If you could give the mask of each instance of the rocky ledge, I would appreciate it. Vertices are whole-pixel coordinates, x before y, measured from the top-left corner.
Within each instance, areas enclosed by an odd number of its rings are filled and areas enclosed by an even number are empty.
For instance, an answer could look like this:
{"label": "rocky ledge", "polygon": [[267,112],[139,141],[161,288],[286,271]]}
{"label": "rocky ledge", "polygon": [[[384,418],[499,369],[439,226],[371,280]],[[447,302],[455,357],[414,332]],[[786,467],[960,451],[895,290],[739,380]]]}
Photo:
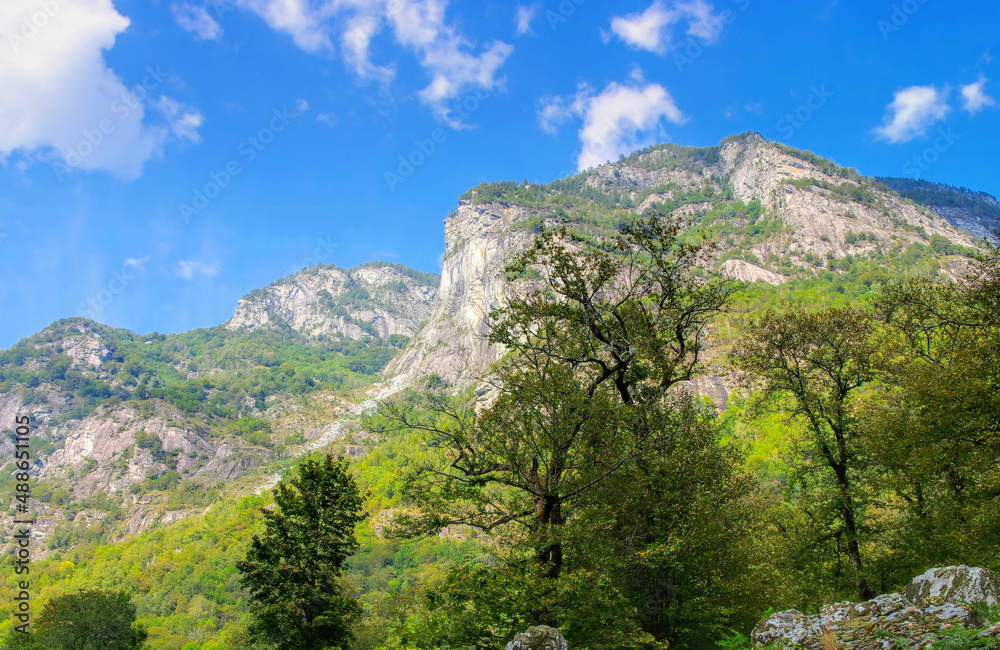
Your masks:
{"label": "rocky ledge", "polygon": [[[886,594],[863,603],[844,602],[824,606],[818,615],[805,615],[793,609],[773,614],[759,622],[752,634],[753,648],[848,648],[858,650],[917,648],[932,648],[941,640],[942,632],[954,628],[976,630],[986,625],[975,605],[995,606],[1000,602],[1000,575],[987,569],[964,566],[953,566],[931,569],[916,578],[900,593]],[[1000,637],[1000,623],[979,631],[976,637]]]}

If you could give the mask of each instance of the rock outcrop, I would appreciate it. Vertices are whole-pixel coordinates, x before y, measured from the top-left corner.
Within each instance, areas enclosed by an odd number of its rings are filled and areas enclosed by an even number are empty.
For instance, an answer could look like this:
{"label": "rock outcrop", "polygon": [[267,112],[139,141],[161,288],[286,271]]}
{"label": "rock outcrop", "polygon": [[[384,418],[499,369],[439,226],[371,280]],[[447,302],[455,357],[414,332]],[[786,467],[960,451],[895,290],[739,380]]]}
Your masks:
{"label": "rock outcrop", "polygon": [[340,269],[331,265],[313,267],[253,292],[240,300],[234,315],[226,325],[228,330],[254,330],[276,322],[284,322],[296,330],[309,336],[340,335],[359,341],[369,335],[385,339],[394,334],[413,336],[430,313],[430,306],[438,293],[435,285],[393,266],[372,264],[349,270]]}
{"label": "rock outcrop", "polygon": [[569,646],[557,629],[547,626],[530,627],[525,633],[519,634],[506,646],[506,650],[568,650]]}
{"label": "rock outcrop", "polygon": [[756,265],[741,260],[731,259],[723,262],[720,267],[720,272],[726,277],[751,284],[760,281],[773,285],[780,285],[786,282],[788,278],[782,275],[762,268]]}
{"label": "rock outcrop", "polygon": [[462,377],[475,377],[485,373],[490,363],[497,360],[501,352],[487,343],[487,315],[502,304],[509,283],[503,278],[503,270],[512,255],[524,249],[533,240],[534,234],[517,227],[516,222],[531,215],[527,210],[517,206],[491,203],[482,205],[462,205],[445,222],[446,255],[443,262],[441,285],[433,309],[427,323],[402,353],[391,362],[385,371],[388,376],[404,375],[411,379],[437,374],[446,381],[455,381]]}
{"label": "rock outcrop", "polygon": [[[1000,575],[986,569],[963,566],[952,566],[932,569],[914,579],[902,592],[884,595],[863,603],[844,602],[823,606],[818,615],[804,615],[796,610],[787,610],[771,615],[758,623],[751,636],[753,648],[776,647],[816,649],[832,647],[862,650],[914,648],[929,648],[940,636],[942,630],[953,628],[975,629],[984,625],[974,605],[980,603],[991,605],[1000,602]],[[1000,636],[1000,626],[993,626],[979,633],[983,636]]]}

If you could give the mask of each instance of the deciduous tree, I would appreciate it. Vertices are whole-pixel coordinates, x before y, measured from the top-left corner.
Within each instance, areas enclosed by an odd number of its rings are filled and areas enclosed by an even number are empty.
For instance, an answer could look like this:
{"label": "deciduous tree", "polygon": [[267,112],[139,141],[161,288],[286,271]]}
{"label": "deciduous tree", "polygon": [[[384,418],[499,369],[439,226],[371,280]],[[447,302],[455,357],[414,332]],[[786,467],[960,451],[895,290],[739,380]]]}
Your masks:
{"label": "deciduous tree", "polygon": [[[807,451],[800,460],[798,470],[807,472],[812,465],[819,468],[817,489],[832,488],[818,500],[821,507],[825,504],[839,523],[832,534],[839,540],[841,534],[845,538],[846,554],[853,570],[858,598],[867,599],[874,595],[866,576],[862,550],[864,519],[871,492],[865,488],[863,476],[867,468],[854,410],[854,401],[862,389],[876,377],[877,348],[874,322],[866,313],[853,307],[809,312],[769,313],[749,326],[731,354],[735,362],[755,382],[759,381],[763,397],[803,419],[810,434]],[[816,521],[817,530],[825,530],[828,525],[819,511],[811,515]]]}
{"label": "deciduous tree", "polygon": [[361,495],[344,459],[327,455],[322,462],[310,460],[299,466],[295,478],[280,483],[275,491],[275,511],[262,510],[266,527],[262,536],[254,535],[245,560],[236,564],[251,595],[250,609],[253,616],[252,634],[257,640],[273,644],[281,650],[315,650],[348,647],[350,625],[361,613],[361,604],[344,593],[339,579],[348,558],[358,549],[355,533],[355,525],[363,519]]}

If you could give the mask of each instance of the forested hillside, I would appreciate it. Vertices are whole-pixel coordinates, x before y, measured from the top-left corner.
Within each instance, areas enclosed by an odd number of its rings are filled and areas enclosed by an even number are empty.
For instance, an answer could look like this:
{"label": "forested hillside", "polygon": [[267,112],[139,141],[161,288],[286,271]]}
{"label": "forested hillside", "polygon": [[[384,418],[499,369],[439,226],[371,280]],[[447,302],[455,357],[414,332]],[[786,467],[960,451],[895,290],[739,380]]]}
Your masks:
{"label": "forested hillside", "polygon": [[[992,215],[986,196],[858,175],[823,158],[744,133],[705,149],[662,144],[550,185],[487,182],[464,194],[446,222],[446,250],[441,277],[378,262],[349,270],[318,266],[248,294],[226,325],[178,334],[139,335],[78,318],[61,321],[0,354],[0,421],[4,458],[14,458],[13,416],[32,414],[32,503],[39,520],[33,565],[38,602],[81,589],[124,589],[132,595],[151,647],[187,650],[250,647],[249,595],[236,568],[265,524],[260,508],[274,502],[268,489],[326,450],[349,457],[366,514],[341,584],[364,608],[352,628],[354,648],[504,648],[514,634],[540,622],[559,627],[574,648],[738,648],[765,611],[794,607],[811,614],[823,604],[893,591],[932,566],[962,563],[1000,569],[998,498],[1000,303],[997,254],[944,207],[972,209],[980,223]],[[13,494],[14,474],[5,471],[0,487]]]}

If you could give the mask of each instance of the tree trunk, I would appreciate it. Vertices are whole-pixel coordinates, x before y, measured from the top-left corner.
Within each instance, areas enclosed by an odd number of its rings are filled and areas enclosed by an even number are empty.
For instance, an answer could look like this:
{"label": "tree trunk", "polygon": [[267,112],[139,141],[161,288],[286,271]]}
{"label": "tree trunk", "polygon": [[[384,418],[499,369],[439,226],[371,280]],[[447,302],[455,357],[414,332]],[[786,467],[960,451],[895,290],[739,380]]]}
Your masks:
{"label": "tree trunk", "polygon": [[557,537],[561,534],[561,527],[564,523],[561,513],[561,508],[558,497],[547,495],[542,497],[535,497],[535,515],[539,528],[537,533],[538,537],[536,544],[536,561],[541,566],[546,567],[546,576],[553,579],[559,577],[563,562],[563,552],[561,540]]}
{"label": "tree trunk", "polygon": [[870,588],[863,574],[863,566],[858,541],[857,527],[852,500],[846,490],[846,485],[841,485],[841,491],[843,501],[842,510],[847,538],[847,551],[851,564],[856,576],[856,586],[859,597],[863,600],[869,600],[876,595]]}

